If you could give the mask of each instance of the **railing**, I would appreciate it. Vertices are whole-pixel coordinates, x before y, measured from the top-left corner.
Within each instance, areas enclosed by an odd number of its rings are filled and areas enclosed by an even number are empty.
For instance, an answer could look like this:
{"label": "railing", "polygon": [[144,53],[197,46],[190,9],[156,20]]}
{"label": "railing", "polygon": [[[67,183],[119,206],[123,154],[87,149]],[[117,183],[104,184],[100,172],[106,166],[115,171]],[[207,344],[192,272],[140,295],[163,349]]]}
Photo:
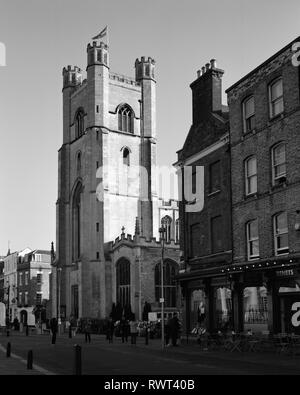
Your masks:
{"label": "railing", "polygon": [[247,324],[264,324],[268,323],[268,311],[264,310],[256,309],[254,309],[251,308],[244,312],[244,322]]}

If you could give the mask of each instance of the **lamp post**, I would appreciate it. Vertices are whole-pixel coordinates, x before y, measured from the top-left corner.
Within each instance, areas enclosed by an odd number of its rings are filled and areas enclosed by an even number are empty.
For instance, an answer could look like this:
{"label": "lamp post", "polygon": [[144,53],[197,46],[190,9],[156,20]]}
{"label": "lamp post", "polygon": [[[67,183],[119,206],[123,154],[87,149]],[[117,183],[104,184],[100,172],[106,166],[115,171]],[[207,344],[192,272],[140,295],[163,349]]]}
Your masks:
{"label": "lamp post", "polygon": [[61,275],[62,269],[63,268],[59,267],[57,269],[58,294],[58,298],[57,313],[57,319],[59,331],[59,335],[60,334],[61,328]]}
{"label": "lamp post", "polygon": [[7,299],[8,297],[7,302],[7,324],[9,330],[10,322],[10,284],[8,280],[7,281]]}
{"label": "lamp post", "polygon": [[161,296],[160,300],[161,304],[161,348],[164,349],[164,326],[165,328],[164,321],[164,269],[164,257],[165,237],[166,229],[162,223],[162,227],[159,230],[162,245],[161,258]]}

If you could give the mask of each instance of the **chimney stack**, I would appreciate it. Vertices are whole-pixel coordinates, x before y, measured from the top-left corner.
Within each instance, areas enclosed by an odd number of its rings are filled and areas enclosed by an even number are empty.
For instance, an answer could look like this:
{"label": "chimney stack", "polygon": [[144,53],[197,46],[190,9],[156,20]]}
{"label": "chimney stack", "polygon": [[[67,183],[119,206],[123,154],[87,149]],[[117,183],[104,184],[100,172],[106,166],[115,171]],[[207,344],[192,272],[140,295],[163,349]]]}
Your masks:
{"label": "chimney stack", "polygon": [[208,118],[212,113],[222,113],[222,78],[224,71],[217,68],[217,64],[215,59],[211,59],[210,62],[197,71],[197,78],[190,86],[192,90],[193,102],[193,124],[195,125],[203,120]]}

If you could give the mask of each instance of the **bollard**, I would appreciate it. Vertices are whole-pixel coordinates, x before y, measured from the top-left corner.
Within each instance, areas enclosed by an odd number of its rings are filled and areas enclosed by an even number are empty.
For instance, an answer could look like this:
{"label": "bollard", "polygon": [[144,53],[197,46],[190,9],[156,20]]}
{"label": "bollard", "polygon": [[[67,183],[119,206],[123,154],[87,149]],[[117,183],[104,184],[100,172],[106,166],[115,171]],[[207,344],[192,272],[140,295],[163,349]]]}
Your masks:
{"label": "bollard", "polygon": [[75,345],[74,348],[75,355],[74,356],[74,375],[80,375],[82,374],[81,351],[81,346],[77,345]]}
{"label": "bollard", "polygon": [[8,338],[10,336],[10,332],[8,328],[6,332],[7,336]]}
{"label": "bollard", "polygon": [[6,356],[9,357],[11,356],[11,343],[9,342],[7,343]]}
{"label": "bollard", "polygon": [[69,338],[72,338],[72,328],[70,324],[69,329]]}
{"label": "bollard", "polygon": [[28,370],[32,370],[33,368],[33,354],[32,350],[29,350],[27,356],[27,368]]}
{"label": "bollard", "polygon": [[30,335],[29,334],[29,328],[27,324],[26,326],[26,336]]}

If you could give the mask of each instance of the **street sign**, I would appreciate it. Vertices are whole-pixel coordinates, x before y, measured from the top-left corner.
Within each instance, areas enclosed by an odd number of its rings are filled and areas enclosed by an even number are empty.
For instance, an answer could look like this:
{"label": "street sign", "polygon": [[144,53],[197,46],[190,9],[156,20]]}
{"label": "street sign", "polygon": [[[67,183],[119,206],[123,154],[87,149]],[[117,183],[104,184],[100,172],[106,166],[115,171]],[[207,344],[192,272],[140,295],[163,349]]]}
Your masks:
{"label": "street sign", "polygon": [[160,298],[160,303],[163,303],[164,302],[164,298]]}

